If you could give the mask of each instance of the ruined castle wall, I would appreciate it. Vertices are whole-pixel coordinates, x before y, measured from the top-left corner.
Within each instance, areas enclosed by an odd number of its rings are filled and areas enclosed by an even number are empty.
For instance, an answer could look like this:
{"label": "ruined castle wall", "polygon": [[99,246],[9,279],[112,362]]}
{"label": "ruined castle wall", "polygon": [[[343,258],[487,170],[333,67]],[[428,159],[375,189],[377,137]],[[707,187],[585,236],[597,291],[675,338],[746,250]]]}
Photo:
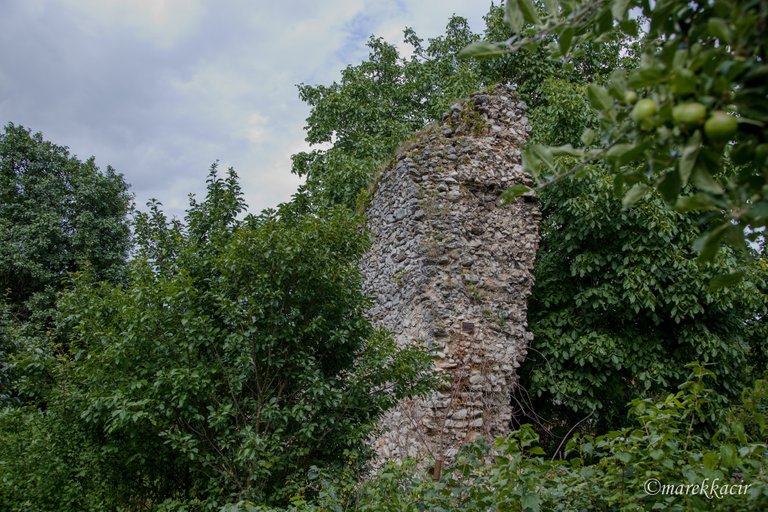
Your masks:
{"label": "ruined castle wall", "polygon": [[500,205],[500,194],[513,183],[531,184],[531,179],[521,171],[519,148],[528,134],[525,106],[508,85],[491,91],[473,94],[467,102],[455,104],[439,124],[428,127],[403,148],[379,179],[367,215],[372,247],[361,263],[368,291],[376,300],[369,316],[375,324],[394,333],[399,344],[421,343],[435,352],[435,366],[444,384],[428,397],[404,401],[382,419],[382,434],[373,442],[380,461],[411,456],[427,461],[450,460],[461,445],[482,435],[491,438],[510,432],[511,393],[532,335],[526,330],[527,300],[533,284],[532,270],[538,242],[539,210],[533,198],[520,198],[505,207]]}

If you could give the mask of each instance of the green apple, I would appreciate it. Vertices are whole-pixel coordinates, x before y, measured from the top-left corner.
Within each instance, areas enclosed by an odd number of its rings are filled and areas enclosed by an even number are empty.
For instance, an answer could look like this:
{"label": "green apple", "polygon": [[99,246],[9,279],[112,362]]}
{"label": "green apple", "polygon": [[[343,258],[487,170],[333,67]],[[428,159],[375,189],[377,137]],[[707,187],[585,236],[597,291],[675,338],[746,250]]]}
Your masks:
{"label": "green apple", "polygon": [[718,141],[727,140],[736,133],[738,126],[738,121],[734,116],[722,111],[715,111],[707,120],[704,127],[704,130],[708,138]]}
{"label": "green apple", "polygon": [[648,119],[657,113],[658,107],[655,101],[649,98],[645,98],[636,103],[630,115],[631,115],[632,119],[639,123]]}
{"label": "green apple", "polygon": [[674,121],[678,124],[688,126],[699,125],[703,123],[706,116],[706,108],[703,104],[696,102],[688,102],[674,106],[672,114]]}

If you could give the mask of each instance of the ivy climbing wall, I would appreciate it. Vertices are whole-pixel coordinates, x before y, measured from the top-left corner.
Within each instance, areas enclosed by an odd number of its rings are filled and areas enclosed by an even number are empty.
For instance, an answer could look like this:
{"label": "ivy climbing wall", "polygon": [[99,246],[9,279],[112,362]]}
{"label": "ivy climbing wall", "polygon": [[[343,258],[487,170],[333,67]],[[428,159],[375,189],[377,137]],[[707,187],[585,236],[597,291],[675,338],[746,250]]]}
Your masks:
{"label": "ivy climbing wall", "polygon": [[454,104],[440,122],[421,131],[398,152],[391,165],[384,170],[372,191],[366,218],[373,246],[361,262],[368,292],[376,299],[369,316],[375,324],[392,332],[400,344],[421,343],[433,352],[441,386],[428,397],[404,401],[382,419],[380,436],[373,442],[379,461],[412,456],[428,464],[451,460],[461,445],[482,436],[493,438],[510,432],[512,390],[532,336],[527,330],[526,304],[533,284],[532,270],[539,239],[538,228],[540,216],[535,198],[522,197],[503,207],[500,194],[513,183],[533,184],[520,165],[520,149],[529,131],[525,104],[517,98],[513,87],[504,85],[490,91],[474,93],[466,102]]}

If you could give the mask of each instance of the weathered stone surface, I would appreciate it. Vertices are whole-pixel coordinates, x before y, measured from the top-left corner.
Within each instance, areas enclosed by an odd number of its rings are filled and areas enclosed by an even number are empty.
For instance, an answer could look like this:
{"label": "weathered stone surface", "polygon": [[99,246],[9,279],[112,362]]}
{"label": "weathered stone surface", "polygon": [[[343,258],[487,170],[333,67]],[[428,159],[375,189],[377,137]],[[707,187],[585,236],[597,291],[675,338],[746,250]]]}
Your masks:
{"label": "weathered stone surface", "polygon": [[380,461],[411,456],[427,461],[452,459],[460,445],[481,435],[492,438],[509,432],[511,415],[510,394],[517,381],[516,369],[524,359],[531,334],[526,331],[527,300],[533,284],[532,268],[539,240],[538,227],[540,216],[535,199],[521,198],[507,206],[500,206],[500,194],[513,183],[531,184],[531,179],[521,171],[519,148],[528,134],[525,104],[517,99],[513,87],[501,86],[492,91],[473,94],[467,102],[454,104],[439,125],[422,130],[398,155],[380,177],[367,212],[372,247],[361,263],[368,292],[375,297],[375,305],[368,314],[374,323],[394,332],[399,344],[421,343],[430,348],[436,357],[435,369],[444,379],[444,385],[427,398],[404,401],[382,419],[380,436],[373,442]]}

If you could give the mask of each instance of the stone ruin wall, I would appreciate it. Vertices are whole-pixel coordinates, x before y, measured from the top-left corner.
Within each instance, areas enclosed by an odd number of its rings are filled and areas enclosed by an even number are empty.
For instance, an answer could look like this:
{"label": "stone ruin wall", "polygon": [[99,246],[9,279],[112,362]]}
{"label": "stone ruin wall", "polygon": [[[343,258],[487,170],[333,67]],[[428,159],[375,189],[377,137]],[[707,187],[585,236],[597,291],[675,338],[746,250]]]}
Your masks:
{"label": "stone ruin wall", "polygon": [[379,462],[411,456],[427,463],[451,460],[461,445],[482,436],[490,439],[509,433],[512,412],[511,393],[532,336],[527,329],[527,302],[533,283],[532,269],[539,240],[539,210],[535,199],[523,197],[506,206],[500,206],[500,194],[513,183],[531,184],[531,179],[522,171],[520,150],[528,131],[525,103],[517,99],[512,86],[500,86],[494,90],[473,94],[467,102],[454,104],[440,124],[429,126],[404,147],[380,177],[367,212],[372,247],[361,262],[367,290],[376,300],[369,314],[374,324],[393,332],[399,344],[422,343],[434,351],[436,369],[444,385],[427,397],[403,401],[382,419],[380,436],[373,442]]}

